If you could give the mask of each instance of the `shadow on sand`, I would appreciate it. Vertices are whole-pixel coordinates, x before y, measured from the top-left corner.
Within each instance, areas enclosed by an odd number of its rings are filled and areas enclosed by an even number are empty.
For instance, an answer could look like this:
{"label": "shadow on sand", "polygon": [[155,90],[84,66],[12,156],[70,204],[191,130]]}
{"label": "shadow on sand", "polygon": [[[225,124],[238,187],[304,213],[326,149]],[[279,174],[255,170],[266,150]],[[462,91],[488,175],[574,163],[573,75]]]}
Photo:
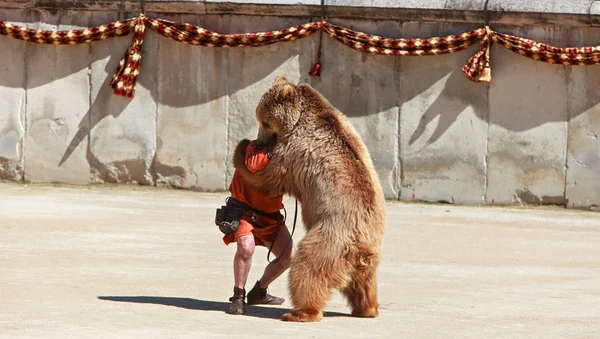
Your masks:
{"label": "shadow on sand", "polygon": [[[176,307],[193,310],[226,312],[229,306],[229,302],[211,301],[189,298],[171,297],[143,296],[99,296],[98,299],[110,301],[136,303],[152,304]],[[280,319],[282,315],[291,310],[282,308],[259,306],[248,306],[246,316],[261,318]],[[350,315],[336,312],[325,312],[324,317],[350,317]]]}

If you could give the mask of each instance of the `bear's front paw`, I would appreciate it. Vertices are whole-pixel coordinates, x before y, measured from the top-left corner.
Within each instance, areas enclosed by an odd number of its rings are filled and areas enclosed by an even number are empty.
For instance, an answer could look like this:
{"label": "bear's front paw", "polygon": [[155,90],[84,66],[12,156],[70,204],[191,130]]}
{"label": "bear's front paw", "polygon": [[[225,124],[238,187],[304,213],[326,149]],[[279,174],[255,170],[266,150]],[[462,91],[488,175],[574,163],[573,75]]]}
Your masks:
{"label": "bear's front paw", "polygon": [[250,140],[246,139],[242,139],[237,145],[234,153],[233,162],[234,168],[238,169],[247,167],[246,166],[245,162],[246,154],[246,150],[249,144],[250,144]]}

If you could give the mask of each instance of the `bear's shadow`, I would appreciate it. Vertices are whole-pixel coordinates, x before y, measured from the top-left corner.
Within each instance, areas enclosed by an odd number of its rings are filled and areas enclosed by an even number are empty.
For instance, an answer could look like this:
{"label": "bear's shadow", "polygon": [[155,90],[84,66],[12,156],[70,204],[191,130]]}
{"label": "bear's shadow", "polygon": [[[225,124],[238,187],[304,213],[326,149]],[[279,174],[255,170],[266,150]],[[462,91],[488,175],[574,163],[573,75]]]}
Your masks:
{"label": "bear's shadow", "polygon": [[[183,308],[192,310],[211,311],[220,311],[226,314],[230,304],[229,302],[212,301],[189,298],[175,297],[143,296],[99,296],[97,299],[111,301],[162,305]],[[252,305],[247,308],[246,316],[271,319],[280,319],[282,315],[291,310],[286,308],[269,307]],[[324,317],[349,317],[352,315],[336,312],[324,312]]]}

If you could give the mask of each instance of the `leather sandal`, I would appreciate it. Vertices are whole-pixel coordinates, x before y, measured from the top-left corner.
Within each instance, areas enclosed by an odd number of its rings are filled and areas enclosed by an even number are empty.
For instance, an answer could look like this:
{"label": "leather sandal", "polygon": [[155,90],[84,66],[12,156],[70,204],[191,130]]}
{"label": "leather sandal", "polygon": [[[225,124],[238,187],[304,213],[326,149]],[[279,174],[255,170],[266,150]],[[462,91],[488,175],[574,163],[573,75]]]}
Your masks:
{"label": "leather sandal", "polygon": [[234,295],[228,300],[232,302],[231,303],[229,309],[229,313],[232,314],[236,315],[240,315],[245,313],[245,289],[237,288],[239,287],[234,287]]}

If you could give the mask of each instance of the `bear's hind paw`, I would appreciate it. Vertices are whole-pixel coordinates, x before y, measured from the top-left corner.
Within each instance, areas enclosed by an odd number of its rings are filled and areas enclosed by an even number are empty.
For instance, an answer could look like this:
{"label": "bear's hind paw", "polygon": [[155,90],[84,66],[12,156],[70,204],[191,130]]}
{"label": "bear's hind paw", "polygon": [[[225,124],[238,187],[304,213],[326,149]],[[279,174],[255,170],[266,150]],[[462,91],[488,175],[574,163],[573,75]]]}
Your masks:
{"label": "bear's hind paw", "polygon": [[375,307],[371,307],[373,308],[369,308],[362,310],[354,310],[352,311],[352,315],[353,317],[372,318],[376,318],[378,315],[378,309]]}
{"label": "bear's hind paw", "polygon": [[281,318],[282,321],[295,322],[317,322],[321,320],[323,316],[322,312],[318,311],[310,312],[305,311],[307,310],[300,309],[298,310],[294,310],[290,312],[283,314]]}

